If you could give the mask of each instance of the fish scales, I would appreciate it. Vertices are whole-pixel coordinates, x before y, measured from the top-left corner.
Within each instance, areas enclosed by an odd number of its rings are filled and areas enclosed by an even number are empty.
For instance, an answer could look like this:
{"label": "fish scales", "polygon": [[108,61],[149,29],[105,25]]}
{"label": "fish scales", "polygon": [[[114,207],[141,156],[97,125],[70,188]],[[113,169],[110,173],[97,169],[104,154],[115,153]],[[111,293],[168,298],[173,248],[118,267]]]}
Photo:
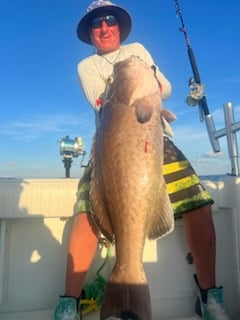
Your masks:
{"label": "fish scales", "polygon": [[93,215],[101,231],[110,241],[115,243],[116,251],[116,262],[112,272],[109,277],[101,310],[101,319],[105,320],[112,316],[119,317],[119,319],[132,319],[151,320],[151,308],[150,295],[142,260],[144,246],[146,238],[155,239],[167,234],[173,230],[174,224],[172,209],[162,174],[163,156],[163,131],[161,117],[161,100],[160,91],[152,69],[137,57],[134,56],[115,64],[112,82],[109,86],[100,116],[100,124],[97,128],[92,150],[93,168],[91,181],[90,198]]}

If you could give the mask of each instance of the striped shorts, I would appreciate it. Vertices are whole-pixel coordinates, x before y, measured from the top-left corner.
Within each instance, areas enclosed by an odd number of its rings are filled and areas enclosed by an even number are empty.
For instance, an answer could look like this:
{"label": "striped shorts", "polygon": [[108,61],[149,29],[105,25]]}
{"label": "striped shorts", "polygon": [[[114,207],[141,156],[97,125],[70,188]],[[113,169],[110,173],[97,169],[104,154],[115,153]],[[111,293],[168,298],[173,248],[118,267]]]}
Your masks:
{"label": "striped shorts", "polygon": [[[173,209],[175,219],[181,218],[183,214],[194,210],[206,205],[214,203],[209,193],[203,186],[196,173],[191,165],[184,155],[174,144],[170,139],[164,136],[164,158],[163,173],[167,188],[167,190]],[[90,187],[91,165],[89,164],[86,168],[82,177],[79,182],[77,196],[76,213],[86,212],[90,212],[89,191]]]}

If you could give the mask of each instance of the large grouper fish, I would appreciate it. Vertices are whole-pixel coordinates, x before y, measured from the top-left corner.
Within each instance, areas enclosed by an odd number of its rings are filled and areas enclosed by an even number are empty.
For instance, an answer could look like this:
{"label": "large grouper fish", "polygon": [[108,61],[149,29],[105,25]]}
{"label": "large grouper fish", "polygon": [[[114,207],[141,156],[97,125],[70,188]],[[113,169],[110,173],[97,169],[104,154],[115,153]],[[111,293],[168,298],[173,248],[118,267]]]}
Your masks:
{"label": "large grouper fish", "polygon": [[159,238],[171,232],[174,227],[173,213],[162,173],[163,159],[163,134],[161,93],[153,69],[137,56],[131,57],[115,64],[113,75],[110,79],[104,103],[100,112],[100,123],[96,130],[92,151],[93,166],[90,191],[91,210],[94,218],[102,233],[108,240],[115,243],[116,261],[107,283],[100,315],[100,320],[111,319],[128,319],[151,320],[152,316],[150,294],[147,279],[144,271],[142,257],[146,237],[153,239]]}

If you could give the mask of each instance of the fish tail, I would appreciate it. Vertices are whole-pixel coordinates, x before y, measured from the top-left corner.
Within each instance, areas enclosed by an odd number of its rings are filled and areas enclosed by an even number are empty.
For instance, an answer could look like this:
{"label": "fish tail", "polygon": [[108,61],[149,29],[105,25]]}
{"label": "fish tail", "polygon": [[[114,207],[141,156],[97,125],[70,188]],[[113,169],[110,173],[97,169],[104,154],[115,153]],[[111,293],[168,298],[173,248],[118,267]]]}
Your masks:
{"label": "fish tail", "polygon": [[101,310],[101,314],[100,319],[105,320],[112,317],[116,317],[117,319],[136,320],[152,320],[151,308],[151,304],[149,288],[147,284],[132,284],[116,283],[109,281],[106,287],[103,305],[102,304]]}

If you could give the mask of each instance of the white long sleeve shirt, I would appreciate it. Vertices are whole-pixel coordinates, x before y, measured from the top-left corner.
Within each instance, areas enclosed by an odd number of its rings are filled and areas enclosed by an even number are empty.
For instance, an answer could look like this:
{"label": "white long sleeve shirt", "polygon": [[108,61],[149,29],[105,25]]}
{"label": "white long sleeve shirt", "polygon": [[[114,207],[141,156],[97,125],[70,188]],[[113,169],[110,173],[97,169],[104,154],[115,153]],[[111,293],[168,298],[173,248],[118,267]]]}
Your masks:
{"label": "white long sleeve shirt", "polygon": [[171,93],[171,85],[164,75],[155,64],[149,52],[139,43],[133,43],[131,44],[123,45],[118,50],[102,56],[96,54],[86,58],[79,63],[77,67],[78,74],[83,91],[87,99],[95,111],[97,116],[98,111],[101,106],[101,98],[106,88],[107,80],[113,72],[113,67],[116,62],[124,60],[133,55],[139,56],[143,60],[150,66],[155,65],[156,69],[156,75],[161,85],[162,99],[165,99],[169,97]]}

